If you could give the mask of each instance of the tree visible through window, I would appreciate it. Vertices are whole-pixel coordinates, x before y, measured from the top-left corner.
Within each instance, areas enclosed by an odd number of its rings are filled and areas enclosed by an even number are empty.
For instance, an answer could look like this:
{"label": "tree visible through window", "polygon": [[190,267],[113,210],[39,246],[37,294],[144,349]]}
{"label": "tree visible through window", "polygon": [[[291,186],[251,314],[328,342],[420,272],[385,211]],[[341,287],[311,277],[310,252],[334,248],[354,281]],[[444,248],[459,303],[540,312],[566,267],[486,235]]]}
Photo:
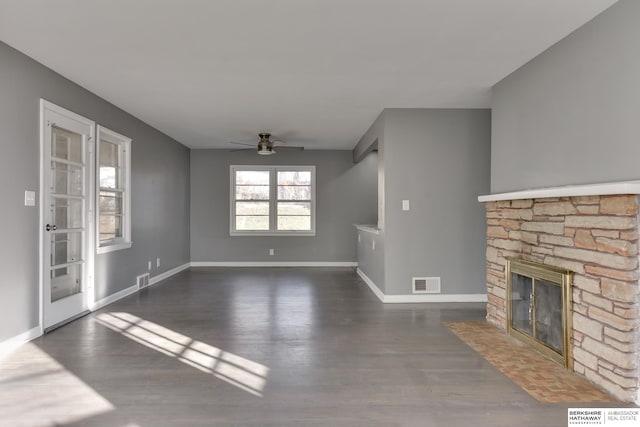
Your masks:
{"label": "tree visible through window", "polygon": [[232,166],[231,171],[232,188],[231,201],[231,235],[249,234],[258,235],[313,235],[315,231],[315,166],[295,167]]}

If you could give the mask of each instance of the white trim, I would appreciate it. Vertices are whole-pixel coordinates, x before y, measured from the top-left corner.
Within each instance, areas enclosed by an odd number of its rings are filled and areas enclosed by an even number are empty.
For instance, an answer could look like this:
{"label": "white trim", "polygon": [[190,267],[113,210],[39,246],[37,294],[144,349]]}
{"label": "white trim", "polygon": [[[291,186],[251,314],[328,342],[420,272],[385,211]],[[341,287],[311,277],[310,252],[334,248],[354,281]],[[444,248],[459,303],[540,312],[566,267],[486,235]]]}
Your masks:
{"label": "white trim", "polygon": [[8,339],[0,343],[0,357],[4,356],[4,355],[9,353],[18,347],[42,335],[42,329],[40,325],[18,335]]}
{"label": "white trim", "polygon": [[378,235],[380,234],[380,230],[376,225],[360,224],[354,224],[355,228],[358,230]]}
{"label": "white trim", "polygon": [[182,265],[152,277],[150,277],[149,286],[153,285],[159,282],[179,273],[191,267],[191,263],[186,263]]}
{"label": "white trim", "polygon": [[359,268],[356,271],[357,273],[362,279],[369,287],[379,299],[382,303],[386,302],[384,301],[385,295],[370,278]]}
{"label": "white trim", "polygon": [[[97,125],[95,151],[95,207],[95,239],[96,253],[101,254],[123,249],[127,249],[132,246],[131,235],[131,224],[132,220],[131,205],[131,151],[132,139],[101,125]],[[108,142],[117,146],[119,159],[120,177],[120,185],[118,189],[111,189],[123,192],[122,205],[122,236],[117,238],[100,242],[100,210],[99,199],[101,190],[99,177],[100,173],[100,143],[103,141]]]}
{"label": "white trim", "polygon": [[507,200],[530,199],[557,197],[588,196],[628,194],[640,194],[640,180],[628,181],[605,183],[580,185],[573,185],[557,187],[552,187],[493,194],[480,196],[478,198],[478,202],[487,202]]}
{"label": "white trim", "polygon": [[395,295],[385,295],[377,286],[359,267],[356,272],[380,300],[382,303],[418,303],[441,302],[487,302],[487,294],[430,294],[426,295],[422,294],[418,295],[409,294]]}
{"label": "white trim", "polygon": [[134,293],[138,291],[137,285],[134,285],[119,291],[99,300],[94,303],[93,307],[91,307],[91,311],[97,311],[105,306],[117,301]]}
{"label": "white trim", "polygon": [[305,261],[299,262],[257,262],[253,261],[245,262],[229,262],[225,261],[219,262],[197,261],[190,263],[191,267],[357,267],[358,263],[356,262],[309,262]]}
{"label": "white trim", "polygon": [[[135,293],[140,290],[136,284],[110,295],[96,302],[91,309],[93,311],[99,310],[103,307]],[[150,286],[170,277],[190,267],[190,263],[186,263],[182,265],[150,278],[149,285]]]}
{"label": "white trim", "polygon": [[[229,196],[230,200],[229,219],[229,235],[233,237],[241,237],[245,236],[254,237],[281,237],[316,237],[316,165],[230,165],[230,189]],[[235,216],[236,202],[243,200],[235,200],[236,188],[235,179],[237,171],[269,171],[269,187],[270,191],[269,204],[269,230],[236,230]],[[302,202],[310,203],[311,210],[310,221],[310,230],[303,230],[299,231],[291,230],[277,230],[277,217],[278,219],[277,207],[279,202],[295,202],[295,200],[279,200],[277,192],[277,176],[279,171],[302,171],[311,173],[311,198],[308,200],[298,200]],[[260,202],[266,202],[266,200],[260,200]]]}
{"label": "white trim", "polygon": [[385,295],[384,302],[387,303],[421,303],[444,302],[487,302],[487,294],[435,294],[423,295],[425,294],[418,295],[408,294],[406,295]]}

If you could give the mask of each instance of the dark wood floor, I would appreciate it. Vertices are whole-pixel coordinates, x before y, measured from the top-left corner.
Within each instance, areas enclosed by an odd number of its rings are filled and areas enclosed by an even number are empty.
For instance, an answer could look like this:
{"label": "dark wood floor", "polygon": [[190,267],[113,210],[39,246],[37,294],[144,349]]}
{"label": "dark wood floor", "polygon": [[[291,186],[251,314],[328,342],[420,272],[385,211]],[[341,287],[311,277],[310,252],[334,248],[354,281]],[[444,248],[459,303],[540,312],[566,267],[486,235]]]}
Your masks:
{"label": "dark wood floor", "polygon": [[567,423],[567,407],[589,406],[539,404],[444,327],[442,321],[484,320],[484,304],[411,304],[383,305],[351,269],[256,269],[204,268],[187,270],[162,283],[124,299],[23,346],[0,363],[0,426],[45,425],[131,427],[136,426],[423,426],[561,426]]}

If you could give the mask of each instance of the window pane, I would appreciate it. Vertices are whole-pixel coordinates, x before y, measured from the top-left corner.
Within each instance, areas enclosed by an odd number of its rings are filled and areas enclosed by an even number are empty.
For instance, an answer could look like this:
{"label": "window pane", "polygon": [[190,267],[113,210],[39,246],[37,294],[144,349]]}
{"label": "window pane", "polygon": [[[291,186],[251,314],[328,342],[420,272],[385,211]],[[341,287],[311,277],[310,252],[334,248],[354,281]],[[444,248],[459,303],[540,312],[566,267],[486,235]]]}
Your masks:
{"label": "window pane", "polygon": [[122,214],[122,194],[120,193],[105,191],[100,191],[99,202],[99,209],[101,214]]}
{"label": "window pane", "polygon": [[236,202],[236,215],[269,215],[269,202]]}
{"label": "window pane", "polygon": [[277,224],[278,230],[306,231],[309,231],[311,228],[311,223],[310,216],[278,216],[277,220]]}
{"label": "window pane", "polygon": [[99,156],[100,166],[110,166],[115,168],[119,166],[118,145],[107,141],[101,140],[99,146],[100,146],[99,151],[100,149]]}
{"label": "window pane", "polygon": [[99,179],[101,188],[119,188],[119,172],[118,168],[113,167],[109,166],[100,166],[100,175]]}
{"label": "window pane", "polygon": [[296,215],[311,216],[311,203],[307,202],[293,202],[295,203],[287,202],[279,202],[277,207],[278,215]]}
{"label": "window pane", "polygon": [[258,186],[236,185],[236,200],[269,200],[269,186]]}
{"label": "window pane", "polygon": [[311,185],[311,172],[307,171],[278,171],[278,185]]}
{"label": "window pane", "polygon": [[259,230],[269,230],[269,216],[252,216],[246,215],[244,216],[236,216],[236,230],[242,231]]}
{"label": "window pane", "polygon": [[269,185],[269,171],[236,171],[236,176],[235,185]]}
{"label": "window pane", "polygon": [[104,215],[100,214],[99,228],[100,240],[101,241],[122,237],[122,220],[121,216],[113,215]]}
{"label": "window pane", "polygon": [[278,200],[310,200],[311,196],[311,186],[278,186]]}

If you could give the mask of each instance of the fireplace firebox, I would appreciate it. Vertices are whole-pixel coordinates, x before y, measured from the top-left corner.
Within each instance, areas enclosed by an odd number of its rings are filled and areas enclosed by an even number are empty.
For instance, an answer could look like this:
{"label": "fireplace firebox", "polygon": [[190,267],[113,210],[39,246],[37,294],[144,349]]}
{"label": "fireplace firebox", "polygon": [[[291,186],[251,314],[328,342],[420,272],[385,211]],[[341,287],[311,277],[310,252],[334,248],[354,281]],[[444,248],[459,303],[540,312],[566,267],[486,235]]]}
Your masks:
{"label": "fireplace firebox", "polygon": [[556,361],[568,369],[572,369],[573,358],[571,354],[571,289],[572,275],[570,271],[518,259],[507,258],[507,330],[510,335],[532,346],[537,350]]}

